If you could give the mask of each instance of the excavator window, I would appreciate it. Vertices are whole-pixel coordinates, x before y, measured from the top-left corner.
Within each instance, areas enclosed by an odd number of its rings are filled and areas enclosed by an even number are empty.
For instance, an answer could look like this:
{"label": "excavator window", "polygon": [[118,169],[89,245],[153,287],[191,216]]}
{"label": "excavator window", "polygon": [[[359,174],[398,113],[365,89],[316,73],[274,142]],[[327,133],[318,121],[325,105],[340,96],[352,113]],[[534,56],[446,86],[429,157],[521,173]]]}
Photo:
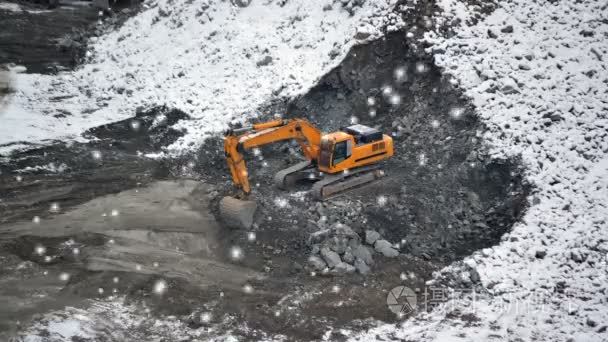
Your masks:
{"label": "excavator window", "polygon": [[348,141],[344,141],[340,142],[337,142],[334,147],[333,161],[333,165],[335,165],[343,161],[344,160],[349,157]]}

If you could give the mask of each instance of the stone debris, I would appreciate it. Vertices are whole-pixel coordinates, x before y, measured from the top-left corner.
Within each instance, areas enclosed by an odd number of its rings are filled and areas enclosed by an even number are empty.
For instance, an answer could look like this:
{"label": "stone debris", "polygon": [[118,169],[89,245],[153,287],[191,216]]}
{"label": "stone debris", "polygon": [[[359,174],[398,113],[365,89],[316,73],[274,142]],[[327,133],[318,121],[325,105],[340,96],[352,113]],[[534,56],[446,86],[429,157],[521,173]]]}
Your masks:
{"label": "stone debris", "polygon": [[322,257],[330,268],[334,267],[341,262],[341,258],[340,258],[339,254],[333,251],[328,248],[322,248],[320,252]]}
{"label": "stone debris", "polygon": [[[399,250],[395,248],[393,244],[381,237],[379,232],[372,230],[366,230],[360,234],[356,232],[348,225],[340,222],[328,223],[327,220],[319,220],[323,222],[317,224],[320,230],[310,234],[308,242],[311,247],[311,255],[308,260],[308,264],[311,269],[317,271],[321,271],[329,268],[330,274],[339,275],[355,272],[356,271],[361,274],[367,274],[371,272],[371,267],[374,263],[373,253],[378,253],[384,257],[393,258],[399,256]],[[325,209],[319,205],[314,210],[321,215],[326,213]],[[314,222],[312,219],[308,222]]]}
{"label": "stone debris", "polygon": [[374,247],[377,252],[382,254],[387,257],[397,257],[399,254],[399,252],[393,248],[391,243],[386,240],[380,239],[382,240],[377,240],[374,245]]}

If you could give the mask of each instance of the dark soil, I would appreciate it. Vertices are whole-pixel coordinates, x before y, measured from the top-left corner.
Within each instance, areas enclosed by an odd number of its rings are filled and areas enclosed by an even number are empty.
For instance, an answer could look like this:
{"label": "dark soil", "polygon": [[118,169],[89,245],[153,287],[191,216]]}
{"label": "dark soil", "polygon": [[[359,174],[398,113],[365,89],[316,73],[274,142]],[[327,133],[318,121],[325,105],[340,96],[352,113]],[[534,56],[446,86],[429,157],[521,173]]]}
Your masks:
{"label": "dark soil", "polygon": [[[9,63],[25,66],[28,72],[35,73],[51,73],[76,67],[85,58],[86,46],[89,37],[99,35],[122,24],[126,18],[136,12],[138,1],[133,1],[131,6],[126,6],[127,1],[118,1],[111,11],[104,11],[101,17],[98,9],[93,7],[92,2],[76,1],[54,8],[49,8],[45,5],[27,1],[14,2],[19,4],[23,10],[19,12],[13,12],[0,9],[0,64]],[[102,20],[100,25],[97,20]]]}

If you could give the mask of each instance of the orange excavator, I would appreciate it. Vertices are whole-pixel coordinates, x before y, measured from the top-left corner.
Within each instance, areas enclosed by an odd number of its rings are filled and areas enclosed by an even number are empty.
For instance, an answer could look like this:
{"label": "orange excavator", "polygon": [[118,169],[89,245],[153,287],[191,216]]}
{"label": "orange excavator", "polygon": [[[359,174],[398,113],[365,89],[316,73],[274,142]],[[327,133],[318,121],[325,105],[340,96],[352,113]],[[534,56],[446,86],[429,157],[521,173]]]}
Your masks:
{"label": "orange excavator", "polygon": [[242,153],[246,150],[281,141],[294,140],[299,144],[306,160],[276,173],[274,179],[275,184],[282,189],[288,189],[301,180],[313,181],[312,194],[315,199],[321,200],[373,181],[385,175],[378,163],[393,156],[393,141],[391,137],[374,128],[359,124],[346,127],[336,132],[325,134],[305,119],[279,119],[226,131],[224,139],[224,150],[234,185],[241,190],[241,199],[226,196],[220,203],[220,212],[225,221],[241,221],[240,227],[250,225],[250,218],[243,221],[243,217],[253,216],[255,205],[246,200],[251,191],[246,164]]}

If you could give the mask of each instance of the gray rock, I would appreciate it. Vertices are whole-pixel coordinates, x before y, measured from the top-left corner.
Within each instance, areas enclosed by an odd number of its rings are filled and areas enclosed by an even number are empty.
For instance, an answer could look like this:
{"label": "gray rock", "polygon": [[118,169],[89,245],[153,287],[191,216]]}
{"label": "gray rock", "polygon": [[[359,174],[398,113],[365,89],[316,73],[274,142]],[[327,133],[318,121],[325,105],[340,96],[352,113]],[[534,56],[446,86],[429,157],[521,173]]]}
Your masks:
{"label": "gray rock", "polygon": [[337,236],[341,236],[351,238],[355,238],[359,239],[359,237],[357,233],[355,233],[353,229],[349,226],[345,224],[339,223],[337,223],[332,226],[333,233]]}
{"label": "gray rock", "polygon": [[502,31],[500,32],[505,33],[512,33],[514,30],[512,25],[508,25],[500,30]]}
{"label": "gray rock", "polygon": [[380,234],[377,232],[373,230],[366,230],[365,233],[365,242],[371,245],[375,245],[373,244],[380,238]]}
{"label": "gray rock", "polygon": [[325,247],[321,249],[321,255],[322,257],[330,268],[332,268],[341,262],[340,255],[326,247]]}
{"label": "gray rock", "polygon": [[370,268],[362,259],[358,258],[357,258],[354,263],[354,266],[359,273],[365,275],[369,273],[370,272]]}
{"label": "gray rock", "polygon": [[585,258],[579,253],[575,251],[571,251],[570,256],[570,258],[574,261],[578,263],[582,263],[583,262]]}
{"label": "gray rock", "polygon": [[370,265],[374,264],[373,263],[373,259],[371,250],[367,247],[362,245],[360,245],[355,248],[352,249],[353,256],[362,260],[367,264]]}
{"label": "gray rock", "polygon": [[537,250],[535,254],[535,257],[539,259],[543,259],[546,255],[548,253],[544,250]]}
{"label": "gray rock", "polygon": [[308,258],[308,263],[312,268],[316,270],[321,271],[327,267],[326,262],[322,259],[320,257],[316,256],[313,255]]}
{"label": "gray rock", "polygon": [[344,237],[339,237],[337,236],[330,239],[329,243],[330,249],[339,254],[343,254],[348,246],[348,239]]}
{"label": "gray rock", "polygon": [[348,263],[353,263],[355,258],[353,254],[352,253],[352,249],[351,247],[347,247],[342,257],[343,261],[347,262]]}
{"label": "gray rock", "polygon": [[259,66],[266,66],[272,63],[272,57],[267,55],[262,59],[256,62],[256,65]]}
{"label": "gray rock", "polygon": [[473,268],[469,270],[469,273],[471,282],[475,283],[479,283],[480,281],[480,276],[478,272],[475,268]]}
{"label": "gray rock", "polygon": [[400,254],[399,253],[396,249],[393,248],[391,243],[386,240],[380,239],[382,240],[377,240],[374,245],[375,250],[380,253],[387,257],[396,257]]}
{"label": "gray rock", "polygon": [[347,273],[354,273],[356,269],[354,266],[344,262],[340,262],[334,267],[332,271],[336,273],[342,274]]}

